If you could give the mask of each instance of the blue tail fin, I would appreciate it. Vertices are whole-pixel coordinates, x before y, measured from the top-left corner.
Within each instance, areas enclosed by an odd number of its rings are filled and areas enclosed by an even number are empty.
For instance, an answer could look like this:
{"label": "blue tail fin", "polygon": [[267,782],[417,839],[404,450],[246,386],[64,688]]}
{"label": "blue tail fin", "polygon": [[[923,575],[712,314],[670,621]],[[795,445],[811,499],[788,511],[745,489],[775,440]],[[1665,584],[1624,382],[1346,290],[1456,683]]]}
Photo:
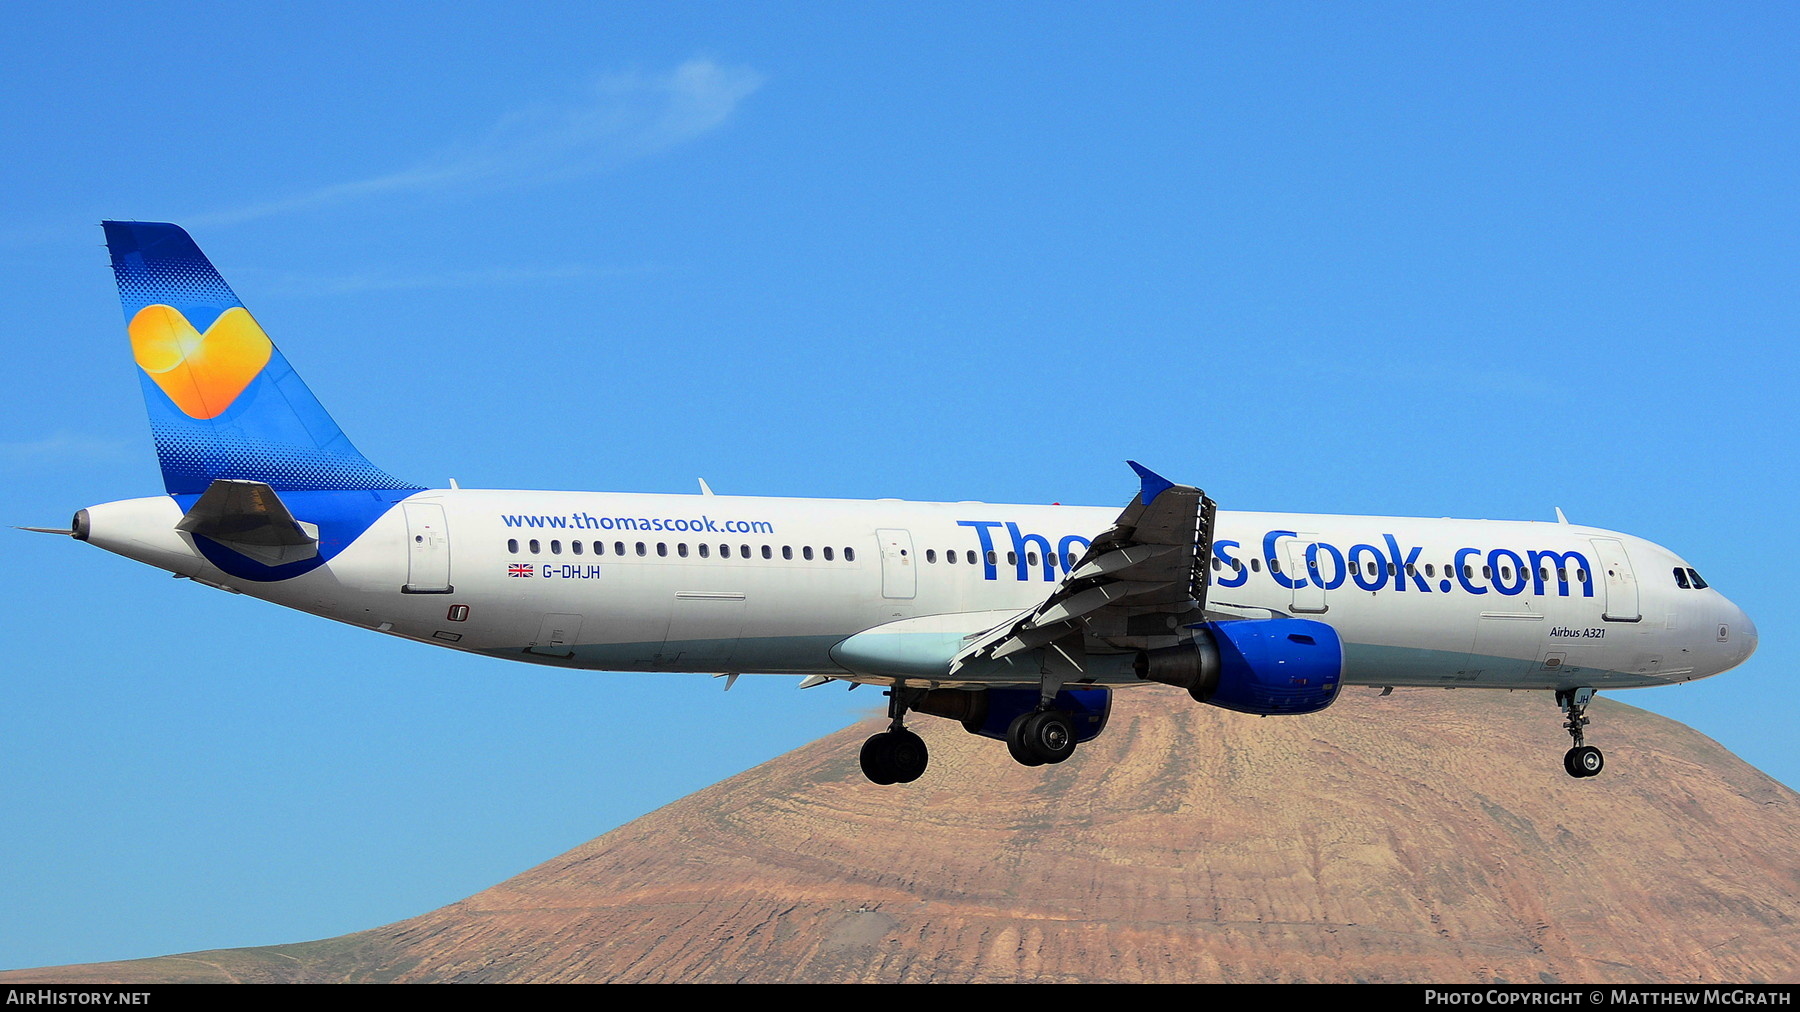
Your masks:
{"label": "blue tail fin", "polygon": [[354,447],[184,230],[170,223],[108,222],[103,225],[167,490],[171,494],[202,493],[216,478],[263,482],[277,490],[417,489],[374,466]]}

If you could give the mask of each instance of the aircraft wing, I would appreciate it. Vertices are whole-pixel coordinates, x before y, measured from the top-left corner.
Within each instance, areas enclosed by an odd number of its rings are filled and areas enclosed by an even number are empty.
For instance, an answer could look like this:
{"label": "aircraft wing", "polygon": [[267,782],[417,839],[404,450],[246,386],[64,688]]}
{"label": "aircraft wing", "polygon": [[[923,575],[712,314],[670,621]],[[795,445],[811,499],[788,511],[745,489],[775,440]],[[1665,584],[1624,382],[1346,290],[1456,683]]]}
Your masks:
{"label": "aircraft wing", "polygon": [[1203,620],[1216,504],[1196,487],[1174,484],[1135,462],[1129,462],[1143,485],[1112,526],[1095,540],[1044,602],[983,634],[963,649],[951,663],[951,674],[970,662],[998,659],[1044,646],[1079,670],[1085,653],[1145,649],[1175,644],[1184,626]]}

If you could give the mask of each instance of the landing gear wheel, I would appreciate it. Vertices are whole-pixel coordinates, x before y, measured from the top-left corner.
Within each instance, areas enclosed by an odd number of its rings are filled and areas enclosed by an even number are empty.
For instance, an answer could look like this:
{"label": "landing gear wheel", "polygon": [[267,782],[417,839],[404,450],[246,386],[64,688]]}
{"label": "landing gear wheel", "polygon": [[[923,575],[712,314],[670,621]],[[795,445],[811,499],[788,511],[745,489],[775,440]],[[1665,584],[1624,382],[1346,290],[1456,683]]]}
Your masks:
{"label": "landing gear wheel", "polygon": [[860,752],[860,765],[867,779],[878,785],[889,785],[897,782],[892,756],[893,752],[891,737],[887,731],[875,735],[866,740]]}
{"label": "landing gear wheel", "polygon": [[1010,724],[1006,738],[1009,753],[1016,762],[1027,767],[1043,766],[1045,762],[1032,748],[1023,733],[1026,724],[1036,715],[1028,712],[1019,716]]}
{"label": "landing gear wheel", "polygon": [[901,728],[879,733],[866,740],[860,754],[861,767],[866,777],[875,784],[882,785],[914,782],[925,772],[929,759],[928,750],[923,740],[913,732]]}
{"label": "landing gear wheel", "polygon": [[886,732],[889,739],[888,754],[895,783],[910,783],[922,776],[928,766],[929,754],[925,742],[913,732],[903,728]]}
{"label": "landing gear wheel", "polygon": [[1020,715],[1009,728],[1007,737],[1009,749],[1014,759],[1029,766],[1064,762],[1073,752],[1076,744],[1073,724],[1068,714],[1061,711],[1039,711]]}
{"label": "landing gear wheel", "polygon": [[1026,736],[1032,743],[1035,750],[1047,763],[1054,764],[1063,762],[1073,754],[1076,744],[1075,730],[1070,715],[1062,711],[1045,711],[1035,715],[1033,723],[1027,726]]}
{"label": "landing gear wheel", "polygon": [[1565,768],[1569,775],[1576,778],[1586,778],[1598,775],[1604,767],[1604,756],[1598,748],[1584,745],[1571,748],[1565,756]]}
{"label": "landing gear wheel", "polygon": [[1588,687],[1557,690],[1555,699],[1567,716],[1564,726],[1571,736],[1573,746],[1565,755],[1564,763],[1566,772],[1573,778],[1586,778],[1598,775],[1604,767],[1604,758],[1599,749],[1584,744],[1584,730],[1590,721],[1585,715],[1585,709],[1594,697],[1595,690]]}

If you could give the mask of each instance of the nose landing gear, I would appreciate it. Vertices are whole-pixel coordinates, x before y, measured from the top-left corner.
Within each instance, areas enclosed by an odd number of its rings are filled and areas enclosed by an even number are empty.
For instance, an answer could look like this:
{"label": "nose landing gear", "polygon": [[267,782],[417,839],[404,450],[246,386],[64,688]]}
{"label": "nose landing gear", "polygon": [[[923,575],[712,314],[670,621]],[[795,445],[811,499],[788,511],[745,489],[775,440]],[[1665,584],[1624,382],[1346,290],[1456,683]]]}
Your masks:
{"label": "nose landing gear", "polygon": [[1584,728],[1590,721],[1585,715],[1585,708],[1595,695],[1595,689],[1584,687],[1571,690],[1556,690],[1557,703],[1567,715],[1564,727],[1570,734],[1573,740],[1573,746],[1564,756],[1565,771],[1573,778],[1586,778],[1598,775],[1604,767],[1604,756],[1598,748],[1584,744]]}

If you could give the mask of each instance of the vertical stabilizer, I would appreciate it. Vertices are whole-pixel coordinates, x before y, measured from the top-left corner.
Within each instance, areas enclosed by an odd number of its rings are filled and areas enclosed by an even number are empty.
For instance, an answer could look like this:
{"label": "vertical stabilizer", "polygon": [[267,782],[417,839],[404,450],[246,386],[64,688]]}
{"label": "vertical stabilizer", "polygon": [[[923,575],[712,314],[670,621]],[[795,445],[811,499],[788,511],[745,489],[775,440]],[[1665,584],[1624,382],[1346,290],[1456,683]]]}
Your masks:
{"label": "vertical stabilizer", "polygon": [[375,467],[355,448],[185,231],[172,223],[108,222],[103,225],[167,491],[171,494],[198,494],[218,479],[261,482],[279,491],[393,489],[417,488]]}

